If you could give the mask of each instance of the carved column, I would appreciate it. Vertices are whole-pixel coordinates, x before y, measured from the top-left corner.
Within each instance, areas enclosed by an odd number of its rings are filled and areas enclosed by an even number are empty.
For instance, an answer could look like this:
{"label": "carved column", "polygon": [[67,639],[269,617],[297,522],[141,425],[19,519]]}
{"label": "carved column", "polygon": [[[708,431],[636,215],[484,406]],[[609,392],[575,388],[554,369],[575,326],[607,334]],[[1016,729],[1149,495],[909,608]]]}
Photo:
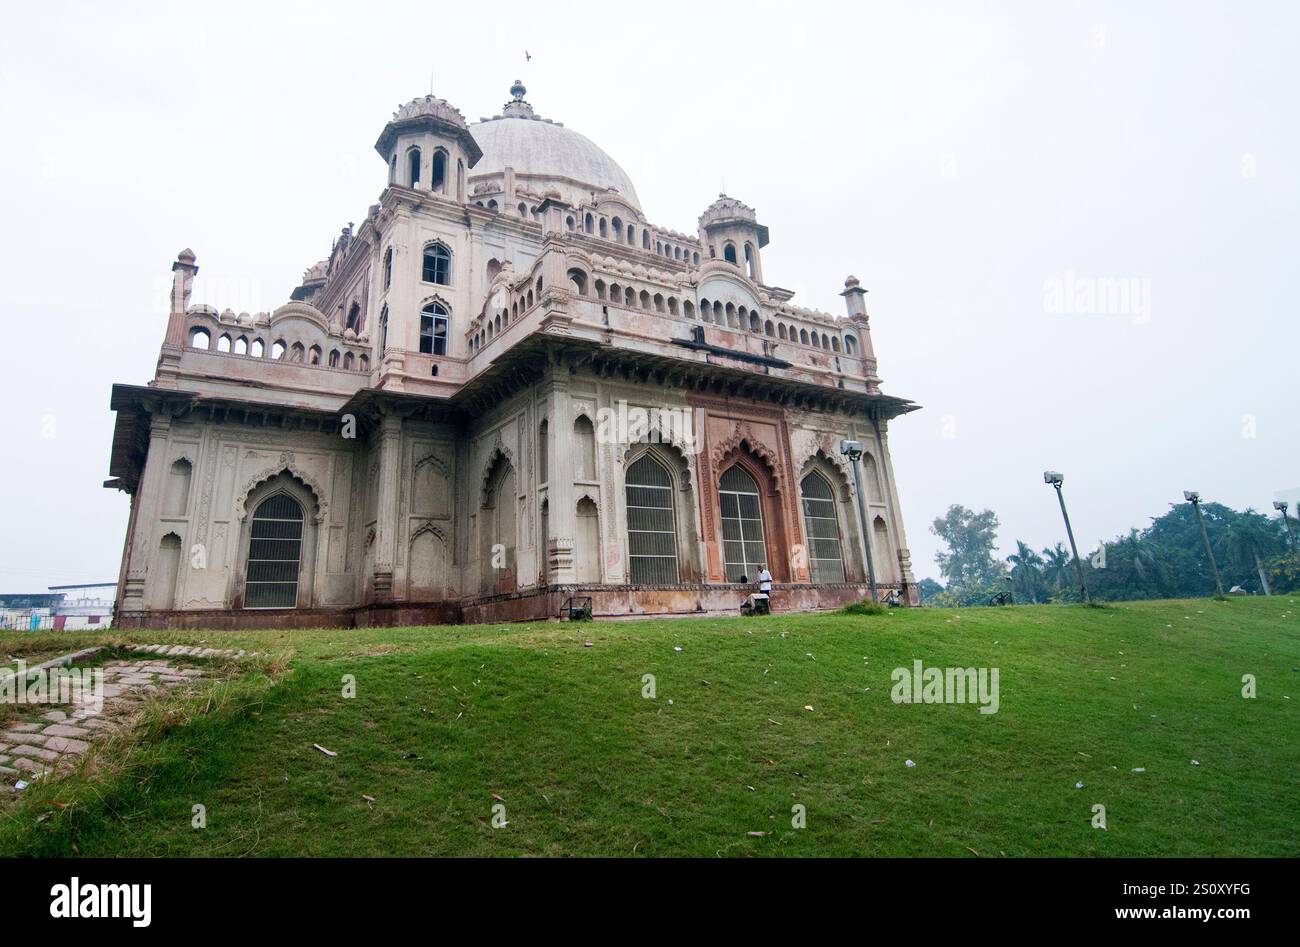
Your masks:
{"label": "carved column", "polygon": [[575,474],[572,409],[566,369],[552,365],[549,370],[550,376],[547,383],[548,421],[548,535],[545,540],[547,585],[573,584],[576,580],[573,558],[576,530],[576,520],[574,478]]}
{"label": "carved column", "polygon": [[165,480],[167,463],[167,448],[172,419],[166,414],[151,415],[150,439],[139,489],[133,503],[132,527],[124,583],[120,597],[121,607],[124,612],[139,612],[145,609],[147,576],[152,555]]}
{"label": "carved column", "polygon": [[374,550],[373,594],[375,603],[387,603],[393,600],[393,575],[399,526],[399,509],[402,421],[400,417],[388,414],[382,417],[379,427],[379,464],[377,492],[376,532]]}
{"label": "carved column", "polygon": [[904,530],[901,512],[901,504],[897,490],[887,438],[887,430],[877,421],[874,426],[876,439],[881,458],[880,471],[884,479],[892,529],[895,537],[899,567],[900,580],[903,585],[903,598],[913,605],[920,605],[920,597],[912,570],[910,555]]}

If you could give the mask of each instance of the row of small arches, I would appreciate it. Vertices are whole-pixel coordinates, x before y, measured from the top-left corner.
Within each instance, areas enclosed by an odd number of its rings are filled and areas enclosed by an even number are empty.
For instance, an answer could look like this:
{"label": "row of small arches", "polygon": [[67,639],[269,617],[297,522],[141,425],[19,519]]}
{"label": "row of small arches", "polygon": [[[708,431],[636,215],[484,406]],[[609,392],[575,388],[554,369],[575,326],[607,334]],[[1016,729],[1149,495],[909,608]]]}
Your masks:
{"label": "row of small arches", "polygon": [[[346,370],[369,371],[369,355],[363,353],[357,356],[350,351],[331,350],[327,358],[319,345],[306,346],[301,342],[289,343],[280,338],[271,344],[269,354],[270,359],[315,365],[326,364],[330,367]],[[233,337],[228,334],[223,334],[216,339],[215,352],[261,358],[267,357],[268,351],[262,338],[250,339],[246,336]],[[199,327],[190,332],[189,347],[199,350],[214,350],[211,334],[207,329]]]}
{"label": "row of small arches", "polygon": [[[471,353],[478,351],[497,335],[529,310],[540,296],[544,285],[542,276],[538,276],[535,282],[525,291],[519,291],[507,309],[497,312],[495,316],[485,319],[483,327],[471,337],[469,345]],[[496,274],[490,265],[489,270],[489,278],[493,278]]]}

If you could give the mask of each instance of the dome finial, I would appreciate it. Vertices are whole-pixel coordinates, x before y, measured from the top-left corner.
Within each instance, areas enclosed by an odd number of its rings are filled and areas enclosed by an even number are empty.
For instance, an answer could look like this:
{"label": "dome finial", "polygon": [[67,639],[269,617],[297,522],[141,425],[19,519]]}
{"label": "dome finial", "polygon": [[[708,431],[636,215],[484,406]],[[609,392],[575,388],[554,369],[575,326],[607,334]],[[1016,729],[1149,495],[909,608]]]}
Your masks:
{"label": "dome finial", "polygon": [[506,103],[503,109],[503,116],[509,117],[535,118],[535,114],[530,104],[523,98],[527,91],[521,80],[517,79],[509,89],[513,99]]}

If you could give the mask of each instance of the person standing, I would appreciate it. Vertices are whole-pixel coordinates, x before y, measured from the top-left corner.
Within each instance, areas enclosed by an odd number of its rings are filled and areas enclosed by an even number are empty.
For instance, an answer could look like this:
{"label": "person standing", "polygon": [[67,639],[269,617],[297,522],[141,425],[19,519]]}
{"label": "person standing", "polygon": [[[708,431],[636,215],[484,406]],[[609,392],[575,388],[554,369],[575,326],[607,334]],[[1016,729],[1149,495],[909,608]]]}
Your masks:
{"label": "person standing", "polygon": [[768,570],[765,564],[762,564],[757,578],[759,585],[759,591],[768,596],[770,605],[771,593],[773,582],[772,574]]}

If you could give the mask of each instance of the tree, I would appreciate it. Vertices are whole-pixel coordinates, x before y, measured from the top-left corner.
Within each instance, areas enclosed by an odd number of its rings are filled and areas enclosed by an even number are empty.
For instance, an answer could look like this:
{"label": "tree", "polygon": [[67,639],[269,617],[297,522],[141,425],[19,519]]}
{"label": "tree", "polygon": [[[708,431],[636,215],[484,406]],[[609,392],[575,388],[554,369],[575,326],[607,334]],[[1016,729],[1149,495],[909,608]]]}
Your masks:
{"label": "tree", "polygon": [[947,582],[947,591],[965,605],[988,597],[1005,572],[1005,565],[995,557],[996,531],[999,524],[996,514],[987,509],[978,514],[958,504],[951,505],[945,515],[934,520],[930,530],[947,545],[948,551],[937,553],[935,557],[942,575]]}
{"label": "tree", "polygon": [[944,591],[944,587],[934,579],[926,576],[917,583],[920,594],[921,600],[923,604],[929,601]]}
{"label": "tree", "polygon": [[1072,556],[1062,543],[1058,542],[1054,547],[1043,548],[1043,578],[1050,592],[1060,592],[1071,587]]}
{"label": "tree", "polygon": [[1260,586],[1265,595],[1271,594],[1264,564],[1265,558],[1271,558],[1282,550],[1281,538],[1278,534],[1277,524],[1265,516],[1249,508],[1243,512],[1235,515],[1228,524],[1225,545],[1228,554],[1230,566],[1237,570],[1249,572],[1253,569],[1259,578]]}
{"label": "tree", "polygon": [[1006,558],[1012,567],[1011,572],[1012,588],[1016,601],[1024,603],[1038,603],[1043,586],[1042,569],[1044,562],[1041,556],[1025,543],[1017,540],[1017,552]]}

